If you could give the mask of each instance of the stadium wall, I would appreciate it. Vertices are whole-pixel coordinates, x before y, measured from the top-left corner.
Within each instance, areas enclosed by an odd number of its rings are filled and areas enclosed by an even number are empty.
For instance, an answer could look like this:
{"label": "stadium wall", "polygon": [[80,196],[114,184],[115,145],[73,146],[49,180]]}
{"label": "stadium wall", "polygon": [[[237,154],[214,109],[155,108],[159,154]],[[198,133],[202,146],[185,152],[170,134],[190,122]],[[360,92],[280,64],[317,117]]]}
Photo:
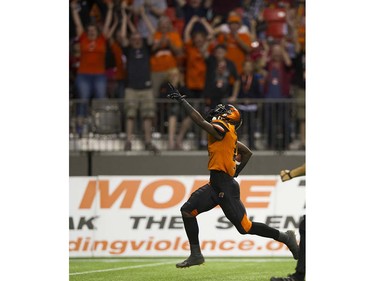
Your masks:
{"label": "stadium wall", "polygon": [[[193,191],[208,181],[207,160],[207,152],[199,151],[189,152],[163,152],[159,155],[152,155],[146,152],[111,152],[70,153],[69,206],[69,227],[70,231],[69,250],[71,257],[166,256],[184,256],[188,254],[188,245],[179,209]],[[294,229],[298,237],[298,225],[305,208],[305,177],[284,183],[281,182],[278,174],[281,169],[296,167],[305,162],[305,154],[300,152],[288,152],[281,154],[273,152],[255,152],[248,165],[237,179],[241,186],[241,198],[252,220],[264,222],[281,230]],[[206,256],[290,256],[289,250],[280,243],[260,237],[240,235],[236,230],[225,218],[220,208],[216,208],[199,216],[203,248]]]}
{"label": "stadium wall", "polygon": [[[109,175],[208,175],[207,166],[208,157],[206,151],[172,152],[164,151],[158,155],[153,155],[146,152],[94,152],[70,153],[70,157],[69,170],[70,176],[86,176]],[[254,155],[242,172],[243,175],[275,175],[282,169],[295,167],[305,163],[305,153],[300,151],[280,153],[271,151],[254,151]]]}

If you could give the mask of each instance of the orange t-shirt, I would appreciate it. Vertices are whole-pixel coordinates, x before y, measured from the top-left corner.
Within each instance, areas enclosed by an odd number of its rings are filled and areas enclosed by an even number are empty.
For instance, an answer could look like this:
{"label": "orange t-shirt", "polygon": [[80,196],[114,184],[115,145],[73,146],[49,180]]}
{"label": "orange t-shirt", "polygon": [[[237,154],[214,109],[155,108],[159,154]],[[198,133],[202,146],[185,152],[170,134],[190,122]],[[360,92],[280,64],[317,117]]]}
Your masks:
{"label": "orange t-shirt", "polygon": [[[242,65],[246,58],[246,54],[240,47],[234,38],[232,34],[227,34],[229,33],[223,34],[224,33],[218,35],[217,42],[220,44],[226,44],[227,48],[227,54],[226,58],[232,60],[236,67],[238,73],[242,73]],[[240,33],[238,34],[240,38],[246,45],[250,46],[251,44],[251,37],[246,33]]]}
{"label": "orange t-shirt", "polygon": [[[164,48],[166,49],[160,49],[155,53],[151,56],[151,71],[154,72],[161,72],[166,71],[177,66],[177,58],[169,48]],[[175,47],[181,48],[183,45],[183,43],[179,34],[179,33],[178,33],[174,31],[166,33],[166,36]],[[154,37],[154,42],[157,42],[161,40],[162,34],[161,32],[155,32]]]}
{"label": "orange t-shirt", "polygon": [[83,32],[79,39],[81,56],[80,59],[80,65],[77,72],[81,74],[105,74],[105,64],[106,44],[106,40],[103,35],[99,35],[96,40],[92,41],[88,39],[86,32]]}
{"label": "orange t-shirt", "polygon": [[206,64],[205,59],[202,55],[198,48],[194,46],[191,40],[185,44],[186,62],[186,85],[189,89],[198,90],[203,90],[205,86],[206,68]]}
{"label": "orange t-shirt", "polygon": [[125,73],[124,64],[122,58],[122,50],[120,46],[117,42],[113,42],[111,45],[111,49],[114,55],[116,68],[115,75],[115,80],[123,80],[125,77]]}

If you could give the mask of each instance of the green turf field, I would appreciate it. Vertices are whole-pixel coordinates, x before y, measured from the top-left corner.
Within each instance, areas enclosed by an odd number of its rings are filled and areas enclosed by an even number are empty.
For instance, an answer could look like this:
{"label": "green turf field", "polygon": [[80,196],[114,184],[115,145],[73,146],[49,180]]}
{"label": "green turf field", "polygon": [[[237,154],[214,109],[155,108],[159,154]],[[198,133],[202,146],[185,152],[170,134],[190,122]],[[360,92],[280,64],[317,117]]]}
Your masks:
{"label": "green turf field", "polygon": [[82,281],[86,280],[95,281],[146,281],[150,280],[173,281],[216,280],[233,280],[240,281],[244,280],[261,281],[269,281],[271,276],[285,276],[289,273],[293,273],[297,262],[291,258],[206,258],[205,264],[184,269],[177,269],[174,264],[181,261],[185,258],[177,258],[172,258],[102,258],[70,258],[69,281]]}

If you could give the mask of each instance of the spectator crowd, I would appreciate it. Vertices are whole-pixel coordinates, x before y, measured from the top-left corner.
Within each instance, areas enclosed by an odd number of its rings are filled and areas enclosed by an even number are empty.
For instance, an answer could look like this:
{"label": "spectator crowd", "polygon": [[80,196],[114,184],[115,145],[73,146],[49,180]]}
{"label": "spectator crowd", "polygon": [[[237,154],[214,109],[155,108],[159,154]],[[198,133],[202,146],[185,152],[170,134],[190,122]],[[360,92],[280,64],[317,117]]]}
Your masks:
{"label": "spectator crowd", "polygon": [[[262,119],[262,124],[265,128],[267,149],[288,149],[291,141],[291,118],[295,117],[300,149],[304,149],[305,143],[305,0],[296,0],[95,0],[70,0],[69,56],[70,100],[78,102],[74,114],[79,128],[88,113],[88,104],[93,100],[109,100],[120,99],[124,101],[124,120],[126,136],[125,150],[132,150],[131,142],[137,115],[142,118],[145,149],[156,151],[151,135],[154,127],[160,123],[162,118],[168,121],[168,150],[181,150],[183,141],[192,124],[178,107],[157,102],[165,98],[168,91],[167,82],[171,83],[190,99],[202,99],[199,110],[203,113],[221,103],[231,103],[237,107],[246,121],[244,130],[248,136],[248,144],[251,149],[257,149],[254,136],[260,131],[258,120]],[[205,146],[205,137],[202,131],[200,145]],[[294,99],[299,102],[294,103],[288,102]]]}

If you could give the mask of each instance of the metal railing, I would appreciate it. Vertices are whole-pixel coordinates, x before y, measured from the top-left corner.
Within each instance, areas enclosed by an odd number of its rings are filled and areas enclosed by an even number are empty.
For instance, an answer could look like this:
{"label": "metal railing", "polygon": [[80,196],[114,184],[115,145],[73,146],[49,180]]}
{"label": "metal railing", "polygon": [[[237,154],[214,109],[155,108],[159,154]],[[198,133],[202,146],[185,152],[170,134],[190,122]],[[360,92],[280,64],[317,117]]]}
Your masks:
{"label": "metal railing", "polygon": [[[298,110],[305,106],[304,100],[294,99],[241,99],[235,105],[242,113],[243,123],[238,132],[239,140],[248,145],[253,150],[276,150],[280,151],[291,150],[304,150],[300,140],[301,135],[300,130],[302,119],[298,114]],[[104,100],[93,100],[89,102],[80,100],[71,100],[69,118],[70,130],[70,151],[123,151],[125,146],[126,132],[126,116],[123,99],[106,99]],[[169,117],[172,113],[172,107],[176,105],[174,101],[167,99],[156,99],[156,117],[153,123],[152,141],[156,147],[162,150],[168,150],[168,127]],[[183,142],[183,150],[205,150],[204,140],[207,138],[197,125],[193,124],[187,133]],[[139,151],[144,150],[142,122],[139,112],[135,122],[132,143],[132,150]],[[206,110],[203,99],[192,99],[188,101],[204,116]],[[179,115],[177,130],[178,132],[181,119]],[[184,112],[181,107],[181,115]]]}

